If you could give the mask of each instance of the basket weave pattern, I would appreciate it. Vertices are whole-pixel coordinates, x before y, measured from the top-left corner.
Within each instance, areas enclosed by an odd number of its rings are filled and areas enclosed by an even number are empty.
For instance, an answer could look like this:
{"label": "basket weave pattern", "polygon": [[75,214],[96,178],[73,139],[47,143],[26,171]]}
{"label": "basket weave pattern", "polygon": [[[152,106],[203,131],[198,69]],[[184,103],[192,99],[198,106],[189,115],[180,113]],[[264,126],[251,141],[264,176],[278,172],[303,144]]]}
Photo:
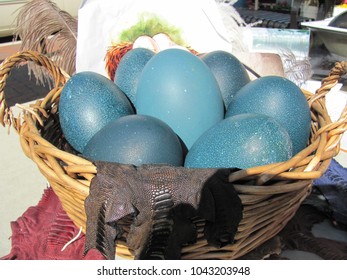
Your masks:
{"label": "basket weave pattern", "polygon": [[[300,205],[310,192],[312,181],[322,175],[329,165],[331,160],[339,151],[340,147],[339,143],[343,134],[347,129],[347,107],[345,107],[340,117],[336,122],[332,122],[328,114],[325,102],[325,96],[329,91],[347,71],[347,62],[338,62],[332,70],[329,76],[323,80],[320,89],[314,94],[303,90],[311,109],[311,135],[309,145],[303,150],[286,162],[254,167],[232,173],[229,178],[237,191],[244,207],[243,216],[238,228],[234,243],[220,249],[209,246],[203,236],[204,220],[195,221],[199,234],[197,243],[182,247],[182,259],[235,259],[241,257],[277,234],[293,216]],[[85,231],[86,223],[86,216],[84,208],[84,200],[88,196],[90,184],[97,171],[93,163],[69,152],[63,150],[42,137],[42,128],[47,120],[58,112],[59,98],[62,88],[69,77],[48,58],[43,55],[31,51],[20,52],[6,59],[0,66],[0,123],[4,126],[12,127],[18,133],[23,152],[36,163],[41,173],[45,176],[59,198],[65,210],[74,223]],[[21,107],[22,113],[16,118],[6,104],[4,91],[7,77],[15,66],[31,61],[47,69],[51,75],[55,85],[45,98],[34,103],[27,107]],[[119,257],[132,258],[132,253],[125,244],[118,243],[116,252]]]}

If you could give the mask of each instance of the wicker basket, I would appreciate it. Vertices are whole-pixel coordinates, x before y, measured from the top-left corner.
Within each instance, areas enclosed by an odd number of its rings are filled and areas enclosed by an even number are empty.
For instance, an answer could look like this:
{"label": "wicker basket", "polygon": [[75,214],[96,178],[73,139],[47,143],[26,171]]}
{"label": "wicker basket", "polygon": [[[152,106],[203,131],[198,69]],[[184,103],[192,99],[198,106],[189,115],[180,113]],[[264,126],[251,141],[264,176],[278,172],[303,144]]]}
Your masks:
{"label": "wicker basket", "polygon": [[[347,71],[347,62],[336,63],[328,77],[323,80],[321,88],[314,94],[303,90],[310,106],[312,121],[310,143],[305,149],[286,162],[245,169],[232,174],[229,179],[235,186],[244,207],[243,216],[238,228],[234,243],[220,249],[209,246],[203,236],[203,221],[197,224],[199,235],[196,244],[184,246],[182,250],[182,259],[237,259],[254,249],[277,234],[293,216],[300,205],[310,192],[312,181],[324,173],[333,157],[339,153],[339,143],[343,134],[347,129],[347,106],[338,121],[332,122],[328,114],[325,103],[325,95]],[[26,156],[32,159],[49,182],[60,200],[64,209],[75,224],[85,231],[86,221],[84,206],[84,200],[88,196],[90,183],[97,171],[95,166],[90,162],[69,152],[64,151],[42,137],[42,127],[48,119],[56,117],[61,89],[69,77],[46,57],[34,52],[20,52],[6,59],[0,66],[0,121],[5,126],[12,127],[18,132],[22,148]],[[55,86],[44,99],[40,100],[26,108],[22,108],[22,113],[16,117],[12,113],[11,109],[7,107],[4,95],[6,80],[12,68],[24,62],[32,61],[44,67],[51,73]],[[132,252],[127,248],[126,244],[117,243],[116,250],[118,257],[133,258]],[[256,183],[248,185],[251,180]],[[59,129],[58,125],[53,129]]]}

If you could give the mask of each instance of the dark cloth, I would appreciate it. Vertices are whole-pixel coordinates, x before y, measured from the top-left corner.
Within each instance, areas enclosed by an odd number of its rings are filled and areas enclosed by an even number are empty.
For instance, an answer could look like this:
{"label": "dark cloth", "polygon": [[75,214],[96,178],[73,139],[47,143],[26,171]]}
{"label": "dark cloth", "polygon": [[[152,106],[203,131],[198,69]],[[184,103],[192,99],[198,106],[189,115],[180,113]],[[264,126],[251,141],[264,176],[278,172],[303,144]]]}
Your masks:
{"label": "dark cloth", "polygon": [[[298,209],[295,215],[286,226],[279,234],[281,238],[283,248],[291,250],[298,250],[312,253],[326,260],[347,260],[347,243],[342,241],[334,240],[330,238],[315,236],[312,230],[314,225],[322,222],[328,217],[323,213],[319,212],[316,208],[310,205],[304,204]],[[332,228],[335,225],[331,224]]]}
{"label": "dark cloth", "polygon": [[29,207],[24,214],[15,221],[11,222],[12,235],[11,239],[12,245],[11,252],[0,259],[5,260],[60,260],[105,259],[97,250],[91,250],[87,255],[83,255],[85,240],[85,236],[82,232],[76,241],[70,244],[62,252],[62,247],[79,234],[79,229],[74,224],[63,209],[59,200],[50,186],[45,190],[42,198],[36,206]]}
{"label": "dark cloth", "polygon": [[342,166],[334,159],[332,159],[331,163],[326,171],[322,177],[314,181],[313,188],[319,190],[320,193],[324,195],[328,205],[328,210],[331,214],[332,218],[337,222],[344,225],[347,225],[347,169]]}

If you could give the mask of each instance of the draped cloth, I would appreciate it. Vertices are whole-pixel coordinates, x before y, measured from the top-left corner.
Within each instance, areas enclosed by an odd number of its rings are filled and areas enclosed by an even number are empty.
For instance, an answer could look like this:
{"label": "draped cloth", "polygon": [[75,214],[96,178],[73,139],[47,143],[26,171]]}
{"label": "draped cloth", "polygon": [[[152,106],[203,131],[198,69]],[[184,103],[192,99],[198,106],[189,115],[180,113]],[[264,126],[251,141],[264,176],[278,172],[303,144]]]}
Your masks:
{"label": "draped cloth", "polygon": [[[9,254],[1,258],[3,260],[71,260],[94,259],[105,259],[97,250],[91,250],[85,257],[83,254],[85,239],[85,235],[82,233],[78,236],[80,229],[76,227],[64,211],[58,198],[51,187],[45,189],[42,198],[36,206],[29,207],[22,216],[15,221],[11,222],[12,235],[11,237],[12,247]],[[78,237],[76,240],[67,246],[64,246],[77,235]]]}
{"label": "draped cloth", "polygon": [[335,160],[333,159],[331,163],[326,171],[322,177],[314,181],[314,186],[326,199],[331,216],[336,222],[347,226],[347,168],[345,168]]}

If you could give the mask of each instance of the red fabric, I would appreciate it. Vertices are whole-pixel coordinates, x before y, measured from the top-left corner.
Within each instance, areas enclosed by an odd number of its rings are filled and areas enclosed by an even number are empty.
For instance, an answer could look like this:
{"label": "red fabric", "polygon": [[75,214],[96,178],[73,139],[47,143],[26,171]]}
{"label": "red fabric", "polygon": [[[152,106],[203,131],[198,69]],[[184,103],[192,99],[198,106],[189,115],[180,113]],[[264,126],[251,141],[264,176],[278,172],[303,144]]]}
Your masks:
{"label": "red fabric", "polygon": [[85,236],[82,232],[79,237],[62,251],[62,247],[79,234],[79,228],[76,227],[63,209],[59,200],[51,188],[47,188],[44,192],[42,199],[37,206],[28,208],[24,214],[15,221],[11,223],[12,235],[11,239],[12,243],[12,248],[9,254],[1,258],[3,260],[82,260],[86,259],[93,260],[103,260],[104,258],[98,250],[91,250],[84,256],[83,256],[85,239]]}

